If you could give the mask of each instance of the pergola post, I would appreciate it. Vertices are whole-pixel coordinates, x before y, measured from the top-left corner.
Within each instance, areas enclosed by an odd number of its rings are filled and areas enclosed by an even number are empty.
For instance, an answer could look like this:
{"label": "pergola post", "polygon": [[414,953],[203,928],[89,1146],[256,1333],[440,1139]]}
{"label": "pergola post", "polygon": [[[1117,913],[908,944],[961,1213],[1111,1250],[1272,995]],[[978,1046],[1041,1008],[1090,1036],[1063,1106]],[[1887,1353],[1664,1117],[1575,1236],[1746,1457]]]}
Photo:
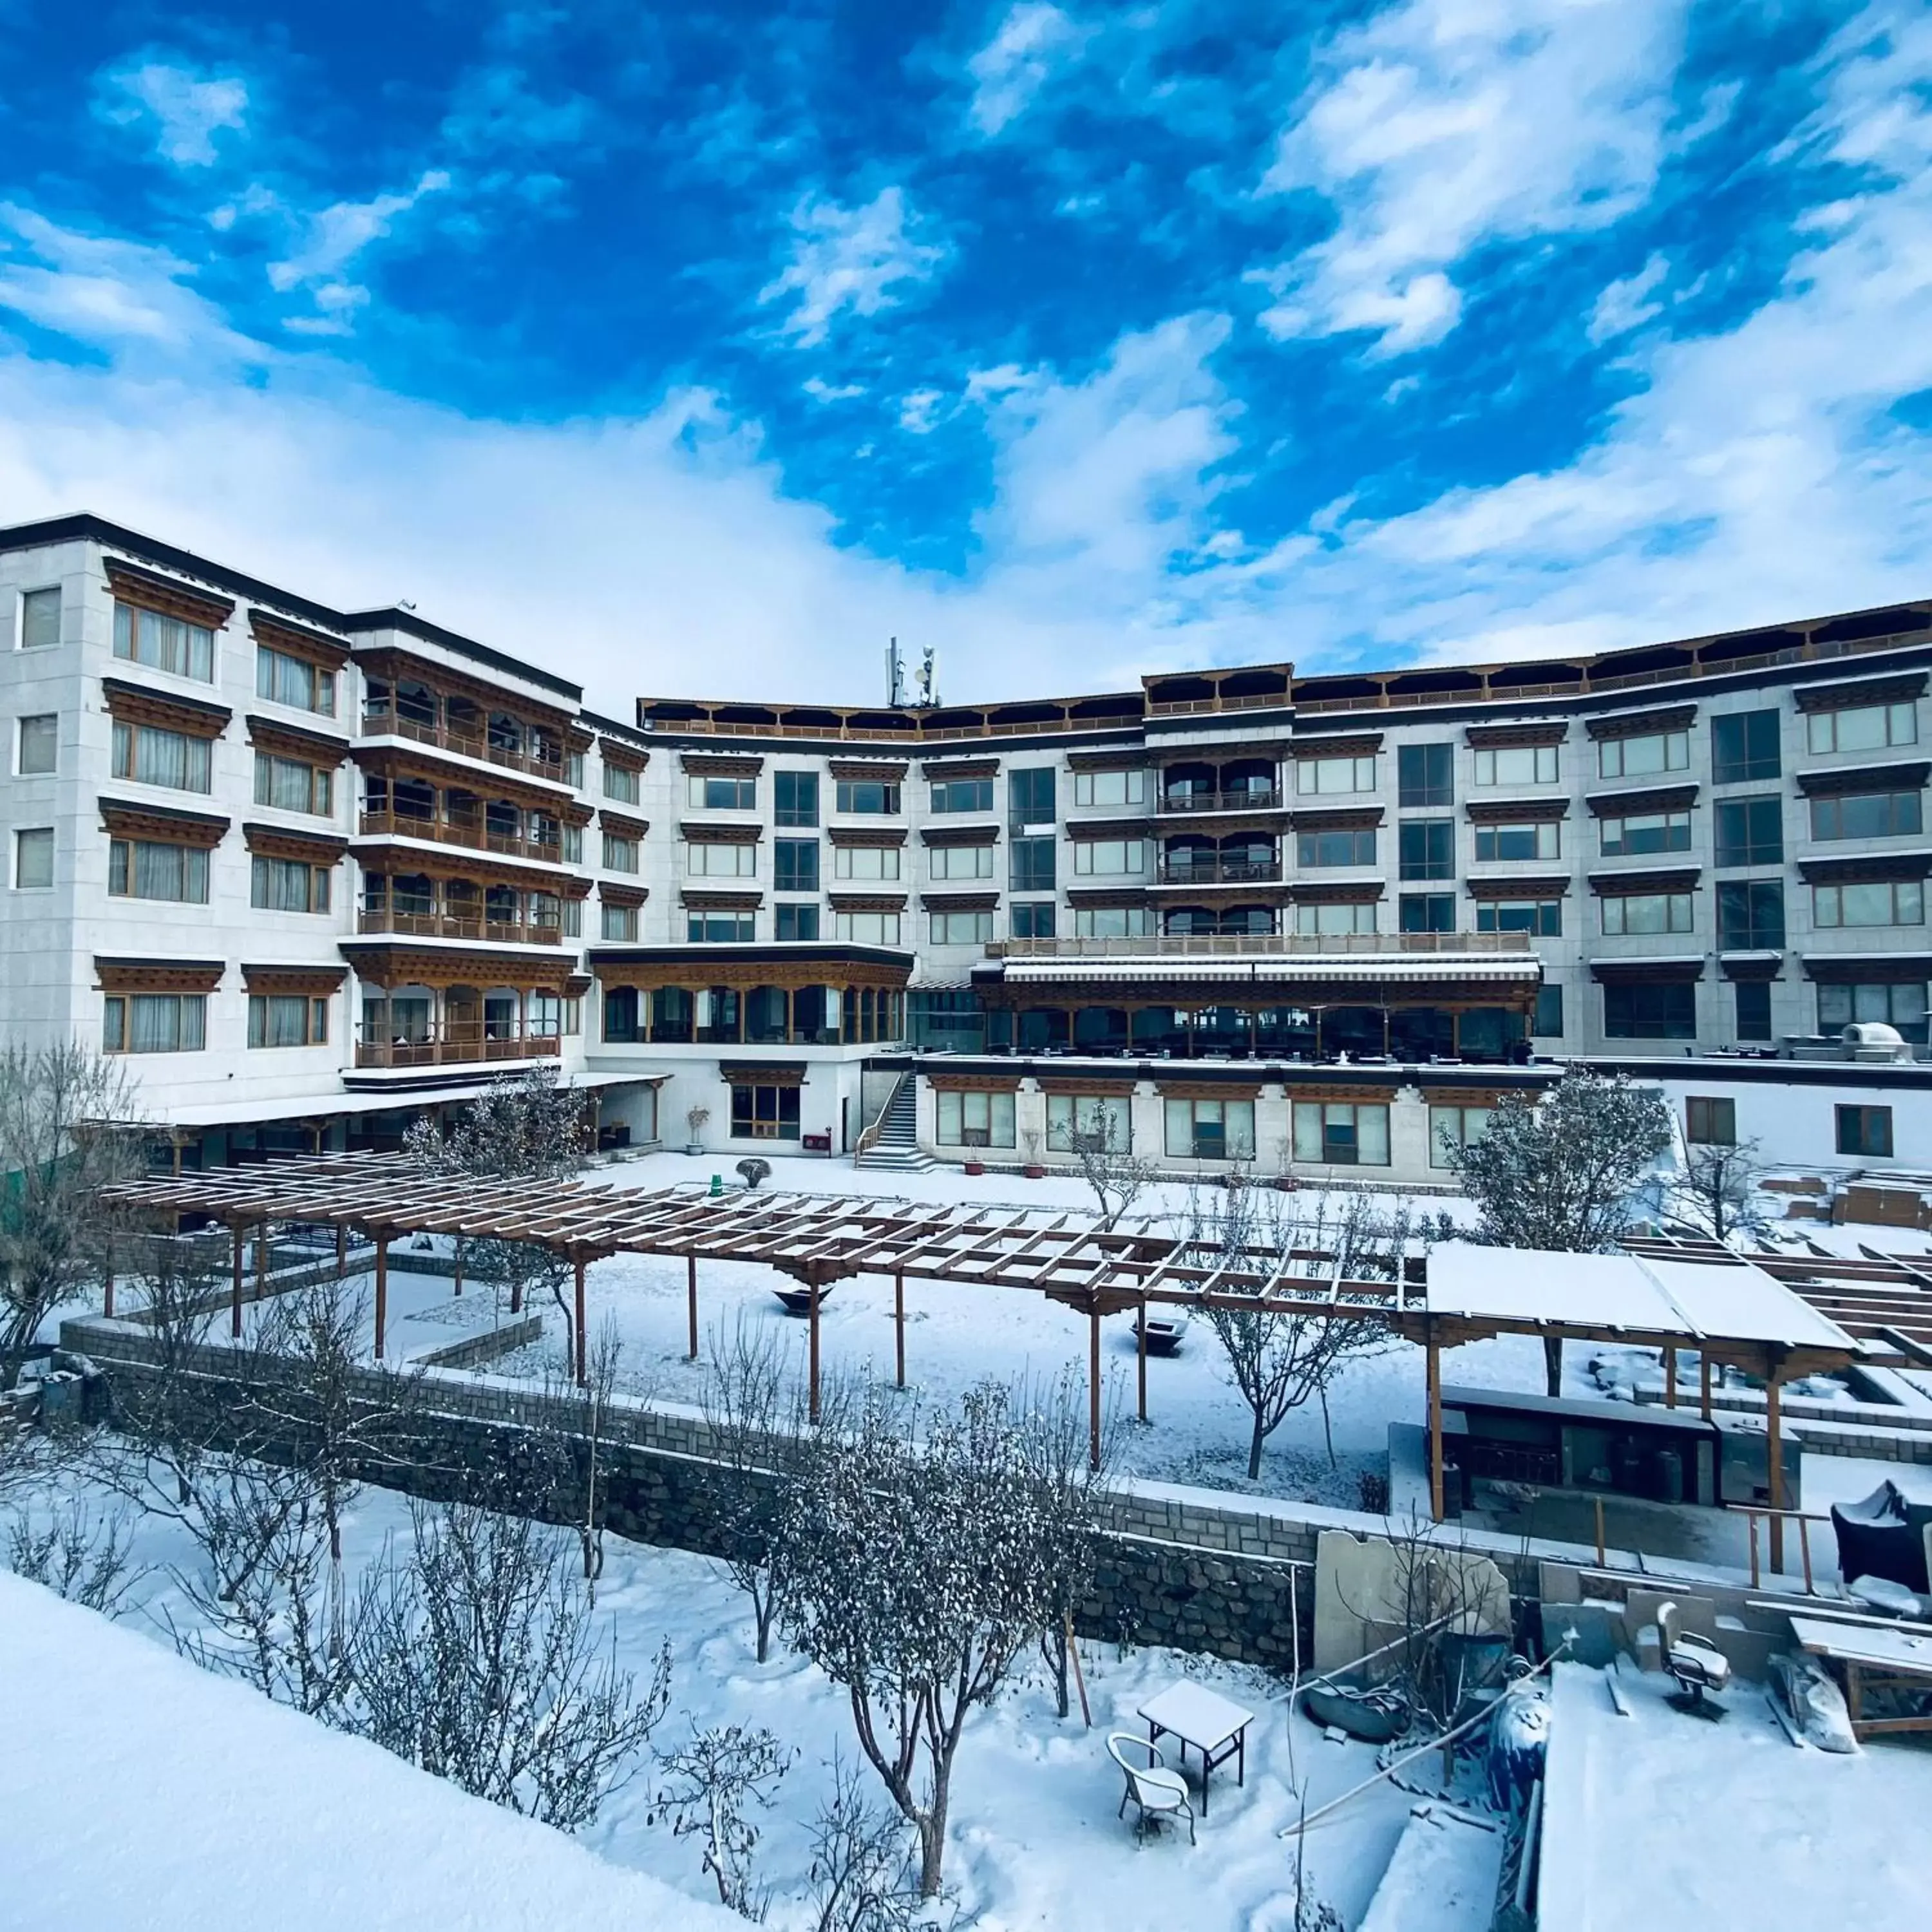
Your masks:
{"label": "pergola post", "polygon": [[1143,1294],[1138,1312],[1136,1325],[1138,1396],[1138,1419],[1143,1425],[1148,1420],[1147,1372],[1148,1356],[1148,1301]]}
{"label": "pergola post", "polygon": [[387,1306],[388,1231],[383,1228],[374,1231],[375,1255],[374,1321],[374,1352],[376,1360],[382,1360],[385,1352]]}
{"label": "pergola post", "polygon": [[271,1223],[265,1220],[257,1224],[256,1247],[256,1273],[254,1300],[258,1304],[266,1298],[268,1271]]}
{"label": "pergola post", "polygon": [[242,1336],[244,1247],[244,1223],[238,1220],[231,1224],[232,1271],[231,1304],[231,1338],[238,1340]]}
{"label": "pergola post", "polygon": [[1708,1423],[1712,1420],[1712,1384],[1711,1359],[1707,1347],[1700,1352],[1700,1400],[1702,1419]]}
{"label": "pergola post", "polygon": [[336,1277],[339,1281],[346,1276],[346,1268],[347,1226],[346,1222],[338,1222],[335,1232],[336,1264]]}
{"label": "pergola post", "polygon": [[1784,1564],[1784,1498],[1781,1432],[1780,1365],[1773,1366],[1766,1383],[1766,1409],[1768,1493],[1771,1514],[1769,1520],[1769,1549],[1771,1567],[1774,1574],[1782,1574]]}
{"label": "pergola post", "polygon": [[521,1314],[522,1310],[522,1278],[520,1272],[513,1277],[511,1295],[510,1311],[512,1315]]}
{"label": "pergola post", "polygon": [[1439,1346],[1432,1332],[1426,1346],[1426,1377],[1427,1398],[1430,1500],[1432,1520],[1440,1523],[1445,1515],[1443,1459],[1443,1424]]}
{"label": "pergola post", "polygon": [[453,1298],[460,1298],[463,1292],[464,1280],[464,1237],[460,1233],[454,1238],[452,1252],[453,1258]]}
{"label": "pergola post", "polygon": [[106,1244],[104,1291],[104,1318],[111,1319],[114,1317],[116,1283],[114,1255],[112,1240],[110,1236]]}
{"label": "pergola post", "polygon": [[580,1250],[574,1254],[574,1356],[577,1386],[584,1388],[587,1382],[586,1349],[586,1258]]}
{"label": "pergola post", "polygon": [[1089,1376],[1090,1470],[1097,1472],[1101,1466],[1101,1313],[1100,1300],[1096,1294],[1090,1303]]}
{"label": "pergola post", "polygon": [[815,1272],[809,1280],[808,1329],[808,1420],[815,1426],[819,1422],[820,1412],[820,1285]]}
{"label": "pergola post", "polygon": [[1664,1386],[1664,1402],[1666,1408],[1674,1409],[1677,1406],[1677,1351],[1674,1346],[1667,1346],[1662,1351]]}
{"label": "pergola post", "polygon": [[698,1355],[698,1307],[697,1256],[694,1252],[687,1255],[688,1271],[688,1359],[695,1362]]}
{"label": "pergola post", "polygon": [[905,1386],[904,1282],[903,1272],[896,1272],[894,1276],[894,1314],[896,1334],[896,1386],[902,1390]]}

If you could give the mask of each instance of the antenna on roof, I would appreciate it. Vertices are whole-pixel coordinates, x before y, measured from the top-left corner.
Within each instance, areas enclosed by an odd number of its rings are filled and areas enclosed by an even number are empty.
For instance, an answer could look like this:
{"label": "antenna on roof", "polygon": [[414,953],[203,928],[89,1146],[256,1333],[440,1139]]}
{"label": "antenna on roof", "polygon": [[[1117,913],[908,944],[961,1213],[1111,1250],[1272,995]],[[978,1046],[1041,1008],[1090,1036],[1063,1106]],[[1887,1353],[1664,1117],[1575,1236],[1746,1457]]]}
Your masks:
{"label": "antenna on roof", "polygon": [[886,703],[889,709],[902,709],[907,706],[904,662],[896,635],[890,640],[886,654],[887,688]]}
{"label": "antenna on roof", "polygon": [[932,708],[940,702],[936,685],[936,654],[934,647],[928,646],[923,651],[920,668],[916,677],[916,684],[919,693],[918,704],[923,708]]}
{"label": "antenna on roof", "polygon": [[404,599],[398,599],[398,608],[402,610],[414,612],[417,607],[413,601]]}

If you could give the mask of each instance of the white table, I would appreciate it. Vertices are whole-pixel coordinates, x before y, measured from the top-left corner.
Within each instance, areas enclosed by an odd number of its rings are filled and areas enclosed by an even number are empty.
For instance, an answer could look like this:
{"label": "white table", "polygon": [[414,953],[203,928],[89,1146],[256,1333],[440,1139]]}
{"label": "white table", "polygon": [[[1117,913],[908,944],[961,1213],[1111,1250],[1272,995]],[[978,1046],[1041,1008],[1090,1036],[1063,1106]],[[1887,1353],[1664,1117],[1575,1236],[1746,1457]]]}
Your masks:
{"label": "white table", "polygon": [[1256,1714],[1203,1684],[1185,1678],[1168,1687],[1137,1708],[1137,1714],[1148,1723],[1150,1742],[1156,1742],[1163,1732],[1174,1736],[1180,1744],[1183,1769],[1189,1747],[1198,1750],[1202,1757],[1202,1816],[1208,1814],[1209,1774],[1213,1768],[1233,1757],[1238,1766],[1238,1784],[1245,1784],[1245,1731]]}
{"label": "white table", "polygon": [[1854,1736],[1862,1740],[1868,1736],[1932,1731],[1932,1716],[1864,1718],[1863,1694],[1867,1687],[1922,1691],[1932,1688],[1932,1637],[1913,1630],[1793,1615],[1790,1620],[1793,1635],[1804,1651],[1838,1664],[1845,1671],[1847,1705]]}

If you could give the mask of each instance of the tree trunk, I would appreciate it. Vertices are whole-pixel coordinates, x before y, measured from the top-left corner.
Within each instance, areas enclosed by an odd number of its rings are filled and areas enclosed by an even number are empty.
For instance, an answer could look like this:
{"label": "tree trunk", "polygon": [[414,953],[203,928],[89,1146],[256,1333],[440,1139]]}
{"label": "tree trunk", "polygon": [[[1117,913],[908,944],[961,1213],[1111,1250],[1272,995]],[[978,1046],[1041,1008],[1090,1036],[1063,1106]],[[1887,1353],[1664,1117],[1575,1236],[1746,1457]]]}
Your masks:
{"label": "tree trunk", "polygon": [[933,1791],[930,1807],[917,1819],[921,1846],[921,1896],[927,1900],[937,1897],[941,1889],[943,1858],[946,1828],[950,1765],[934,1764]]}
{"label": "tree trunk", "polygon": [[1546,1338],[1543,1344],[1546,1366],[1547,1395],[1552,1399],[1560,1398],[1562,1392],[1563,1361],[1563,1342],[1559,1338]]}
{"label": "tree trunk", "polygon": [[1262,1461],[1266,1434],[1261,1417],[1256,1413],[1254,1420],[1247,1472],[1249,1480],[1258,1480],[1260,1476]]}
{"label": "tree trunk", "polygon": [[1067,1642],[1064,1624],[1049,1628],[1042,1636],[1042,1650],[1054,1681],[1058,1718],[1064,1721],[1070,1716],[1069,1658]]}
{"label": "tree trunk", "polygon": [[769,1592],[761,1599],[754,1595],[754,1619],[756,1628],[756,1661],[762,1665],[768,1660],[770,1634],[776,1610],[775,1596]]}

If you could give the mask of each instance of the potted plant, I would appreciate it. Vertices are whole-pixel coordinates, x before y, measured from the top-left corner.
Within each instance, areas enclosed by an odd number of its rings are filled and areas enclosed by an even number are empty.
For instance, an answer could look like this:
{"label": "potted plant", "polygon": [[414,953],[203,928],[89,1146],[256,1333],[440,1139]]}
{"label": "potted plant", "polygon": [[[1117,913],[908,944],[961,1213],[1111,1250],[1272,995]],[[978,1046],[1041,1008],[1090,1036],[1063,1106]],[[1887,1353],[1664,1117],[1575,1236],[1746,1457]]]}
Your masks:
{"label": "potted plant", "polygon": [[698,1103],[688,1108],[686,1114],[688,1131],[688,1138],[686,1147],[687,1155],[700,1156],[704,1150],[701,1136],[703,1130],[711,1116],[710,1108]]}
{"label": "potted plant", "polygon": [[1038,1131],[1029,1130],[1022,1133],[1020,1138],[1027,1155],[1022,1172],[1026,1178],[1036,1180],[1045,1178],[1046,1169],[1039,1160],[1041,1137]]}
{"label": "potted plant", "polygon": [[982,1176],[986,1171],[984,1162],[975,1155],[965,1159],[962,1164],[964,1173],[969,1176]]}

